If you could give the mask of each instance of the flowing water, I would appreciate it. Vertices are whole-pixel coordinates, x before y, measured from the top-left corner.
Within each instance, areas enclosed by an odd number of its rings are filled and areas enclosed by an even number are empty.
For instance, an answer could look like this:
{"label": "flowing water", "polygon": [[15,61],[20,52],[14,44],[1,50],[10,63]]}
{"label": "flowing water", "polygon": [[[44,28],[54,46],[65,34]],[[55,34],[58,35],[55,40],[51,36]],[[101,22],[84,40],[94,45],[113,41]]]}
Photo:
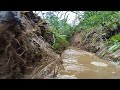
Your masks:
{"label": "flowing water", "polygon": [[109,61],[103,60],[94,55],[94,54],[84,51],[73,48],[71,48],[66,50],[65,50],[62,56],[63,60],[63,64],[64,68],[61,69],[58,74],[56,78],[59,79],[120,79],[120,65],[115,65],[117,64]]}

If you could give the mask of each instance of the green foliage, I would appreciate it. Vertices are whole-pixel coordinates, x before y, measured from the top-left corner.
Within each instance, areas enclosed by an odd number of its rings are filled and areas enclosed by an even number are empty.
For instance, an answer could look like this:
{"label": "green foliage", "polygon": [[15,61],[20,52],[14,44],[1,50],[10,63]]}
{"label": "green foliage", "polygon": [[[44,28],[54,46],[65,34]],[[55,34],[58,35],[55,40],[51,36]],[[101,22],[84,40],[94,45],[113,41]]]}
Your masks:
{"label": "green foliage", "polygon": [[53,27],[54,28],[49,31],[53,33],[55,37],[54,38],[55,40],[53,44],[53,49],[58,50],[60,50],[63,45],[68,46],[69,46],[69,43],[66,38],[66,35],[60,34],[58,30],[57,30]]}
{"label": "green foliage", "polygon": [[110,52],[114,52],[118,49],[120,48],[120,41],[119,43],[120,39],[120,34],[117,34],[113,36],[107,41],[106,42],[106,46],[109,46],[108,51]]}
{"label": "green foliage", "polygon": [[113,52],[117,50],[119,47],[120,49],[120,41],[119,43],[120,39],[120,34],[117,34],[115,35],[110,38],[111,42],[111,45],[109,49],[108,50]]}
{"label": "green foliage", "polygon": [[58,35],[57,33],[55,43],[54,42],[53,46],[55,50],[58,50],[63,49],[61,48],[65,46],[67,48],[69,45],[68,41],[66,39],[66,35],[59,35],[61,34]]}
{"label": "green foliage", "polygon": [[119,15],[118,11],[85,11],[84,15],[83,16],[84,19],[79,23],[79,26],[86,29],[94,28],[98,27],[101,23],[105,23],[109,24],[113,22],[114,20],[118,19]]}
{"label": "green foliage", "polygon": [[120,41],[120,34],[118,34],[113,36],[112,35],[111,40],[116,41]]}
{"label": "green foliage", "polygon": [[60,45],[60,43],[54,43],[53,46],[54,49],[57,50],[59,49]]}
{"label": "green foliage", "polygon": [[61,47],[67,45],[65,46],[69,46],[69,42],[68,41],[70,40],[72,28],[67,22],[67,18],[69,17],[65,17],[65,18],[61,20],[58,18],[59,17],[54,14],[50,12],[46,14],[46,17],[48,18],[46,18],[50,25],[51,30],[49,31],[53,33],[55,37],[54,38],[55,40],[53,44],[53,48],[56,50],[59,50]]}
{"label": "green foliage", "polygon": [[[53,48],[57,50],[63,45],[64,47],[64,44],[69,45],[69,43],[73,33],[77,31],[84,30],[85,32],[85,33],[88,33],[92,30],[94,29],[94,30],[98,28],[101,24],[106,23],[106,24],[110,29],[114,29],[116,28],[116,24],[112,22],[114,22],[118,20],[119,18],[119,11],[85,11],[84,14],[83,14],[81,19],[79,19],[80,21],[78,25],[76,25],[70,26],[67,22],[68,16],[63,18],[61,21],[58,17],[58,16],[51,12],[49,12],[46,14],[46,18],[50,25],[51,30],[50,31],[54,34],[54,38],[55,40],[53,44]],[[109,51],[115,51],[118,47],[119,49],[120,34],[119,34],[112,36],[110,39],[105,42],[105,46],[106,45],[110,46],[108,50]],[[93,38],[93,43],[95,44],[96,42],[96,38]],[[86,43],[86,34],[85,34],[84,37]],[[78,17],[80,17],[79,15]]]}
{"label": "green foliage", "polygon": [[120,43],[118,43],[113,45],[107,50],[113,52],[114,52],[120,47]]}

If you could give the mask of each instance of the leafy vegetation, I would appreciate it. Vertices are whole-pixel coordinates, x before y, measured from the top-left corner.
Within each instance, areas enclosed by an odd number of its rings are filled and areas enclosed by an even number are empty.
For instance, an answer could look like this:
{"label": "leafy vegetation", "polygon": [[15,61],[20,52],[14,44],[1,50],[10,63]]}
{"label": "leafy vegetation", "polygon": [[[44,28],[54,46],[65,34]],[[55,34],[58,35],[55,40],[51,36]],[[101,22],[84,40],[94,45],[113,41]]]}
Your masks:
{"label": "leafy vegetation", "polygon": [[79,24],[79,27],[81,27],[85,29],[91,29],[92,27],[92,29],[97,27],[103,23],[105,23],[109,24],[113,22],[114,20],[118,19],[119,13],[120,12],[114,11],[85,11],[83,17],[83,18]]}
{"label": "leafy vegetation", "polygon": [[[119,47],[120,49],[120,41],[119,43],[120,39],[120,34],[115,34],[117,35],[112,36],[109,41],[111,43],[109,45],[111,46],[109,47],[108,51],[113,52],[117,50]],[[108,45],[108,44],[107,43],[107,45]]]}
{"label": "leafy vegetation", "polygon": [[[119,17],[120,19],[119,12],[117,11],[85,11],[83,17],[83,18],[79,24],[78,27],[84,28],[81,30],[88,30],[86,31],[91,30],[97,29],[96,30],[101,26],[103,27],[102,31],[103,29],[102,33],[105,34],[106,42],[105,40],[105,45],[110,47],[108,49],[109,52],[113,52],[117,50],[120,46],[120,42],[118,41],[120,41],[120,37],[119,30],[120,28],[117,28],[119,25],[116,24],[119,23]],[[95,39],[92,41],[95,42]]]}
{"label": "leafy vegetation", "polygon": [[49,22],[50,28],[50,33],[51,31],[54,35],[54,38],[53,47],[56,51],[57,50],[61,51],[61,49],[66,48],[69,46],[69,42],[71,35],[71,31],[70,31],[72,27],[67,23],[67,19],[68,17],[63,18],[65,19],[60,20],[57,15],[56,15],[52,12],[48,12],[45,17],[46,17],[47,21]]}
{"label": "leafy vegetation", "polygon": [[[68,17],[67,10],[63,15],[62,13],[60,17],[60,13],[64,11],[50,11],[45,14],[42,14],[45,20],[46,19],[49,23],[50,27],[50,31],[54,34],[54,41],[52,45],[55,50],[59,50],[62,46],[66,45],[66,47],[68,47],[73,33],[77,31],[83,30],[88,33],[92,30],[98,30],[98,28],[102,26],[103,29],[99,29],[104,31],[101,32],[105,35],[106,41],[104,43],[106,44],[104,45],[109,45],[108,51],[112,51],[112,52],[119,48],[120,35],[118,31],[116,32],[118,33],[110,34],[114,32],[114,30],[117,30],[117,26],[118,26],[116,22],[120,22],[120,15],[119,11],[84,11],[84,14],[82,14],[78,11],[70,11],[76,14],[76,17],[74,21],[73,20],[73,25],[71,25],[67,23]],[[93,38],[93,43],[96,43],[96,38]],[[80,20],[79,21],[78,25],[76,24],[76,20]],[[63,19],[61,19],[62,15],[64,16]],[[85,39],[84,41],[86,41]]]}

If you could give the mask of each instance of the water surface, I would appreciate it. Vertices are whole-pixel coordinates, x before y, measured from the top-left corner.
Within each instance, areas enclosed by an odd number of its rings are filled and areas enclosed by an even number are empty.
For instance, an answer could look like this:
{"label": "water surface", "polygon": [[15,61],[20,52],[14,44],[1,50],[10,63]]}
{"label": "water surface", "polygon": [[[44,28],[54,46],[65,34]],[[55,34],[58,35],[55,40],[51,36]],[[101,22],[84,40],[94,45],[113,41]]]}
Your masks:
{"label": "water surface", "polygon": [[115,64],[116,63],[113,63],[109,61],[103,60],[99,58],[93,54],[85,51],[76,49],[75,48],[71,48],[66,50],[65,50],[62,56],[63,60],[64,64],[63,62],[64,69],[61,69],[59,72],[59,73],[56,78],[59,79],[119,79],[120,77],[120,66]]}

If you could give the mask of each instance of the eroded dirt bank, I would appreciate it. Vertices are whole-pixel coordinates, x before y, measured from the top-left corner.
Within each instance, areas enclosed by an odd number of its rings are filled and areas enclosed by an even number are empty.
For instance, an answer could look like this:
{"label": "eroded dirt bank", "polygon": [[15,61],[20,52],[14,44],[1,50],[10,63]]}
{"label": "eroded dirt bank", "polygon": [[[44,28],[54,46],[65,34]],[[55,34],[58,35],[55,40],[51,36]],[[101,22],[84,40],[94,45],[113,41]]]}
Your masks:
{"label": "eroded dirt bank", "polygon": [[5,79],[28,78],[28,79],[43,78],[51,77],[55,76],[56,72],[55,68],[58,68],[61,63],[60,64],[61,59],[58,54],[57,54],[52,50],[51,45],[50,45],[53,39],[52,36],[53,35],[46,32],[49,32],[49,27],[47,23],[38,16],[33,13],[28,11],[24,12],[20,12],[20,16],[21,21],[17,21],[14,16],[11,19],[11,12],[0,11],[0,31],[1,29],[0,38],[0,79]]}
{"label": "eroded dirt bank", "polygon": [[99,29],[89,31],[85,30],[87,31],[82,30],[78,32],[75,32],[73,36],[71,41],[71,45],[80,49],[90,52],[95,53],[95,55],[106,60],[114,61],[117,62],[115,61],[119,62],[120,60],[120,49],[118,49],[113,53],[108,51],[109,45],[105,46],[104,44],[103,35],[104,28],[97,28]]}

